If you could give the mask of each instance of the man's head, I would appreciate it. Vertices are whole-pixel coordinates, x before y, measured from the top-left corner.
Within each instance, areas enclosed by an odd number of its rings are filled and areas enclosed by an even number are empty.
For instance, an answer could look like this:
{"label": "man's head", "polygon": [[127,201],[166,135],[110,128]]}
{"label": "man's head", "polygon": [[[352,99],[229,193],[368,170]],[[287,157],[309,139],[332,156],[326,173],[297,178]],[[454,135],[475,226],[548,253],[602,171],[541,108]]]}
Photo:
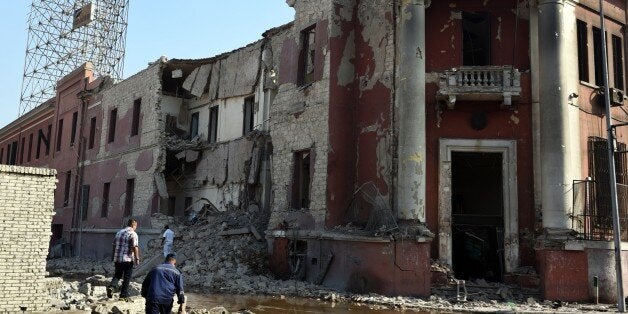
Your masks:
{"label": "man's head", "polygon": [[169,227],[170,226],[166,225],[165,224],[164,229],[168,230],[166,229],[169,229]]}
{"label": "man's head", "polygon": [[133,228],[135,230],[137,227],[138,223],[136,219],[130,218],[127,223],[127,226]]}
{"label": "man's head", "polygon": [[176,263],[176,254],[174,253],[170,253],[166,256],[165,261],[165,263],[169,263],[173,265],[177,264]]}

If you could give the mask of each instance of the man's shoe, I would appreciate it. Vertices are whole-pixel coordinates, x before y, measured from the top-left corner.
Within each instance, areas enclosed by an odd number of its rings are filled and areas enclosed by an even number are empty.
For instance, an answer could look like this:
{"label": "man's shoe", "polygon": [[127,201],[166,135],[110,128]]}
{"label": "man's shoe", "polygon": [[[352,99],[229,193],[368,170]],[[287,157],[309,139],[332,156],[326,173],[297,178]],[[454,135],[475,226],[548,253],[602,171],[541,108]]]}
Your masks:
{"label": "man's shoe", "polygon": [[107,286],[106,290],[106,294],[108,298],[112,298],[113,296],[113,287],[109,286]]}

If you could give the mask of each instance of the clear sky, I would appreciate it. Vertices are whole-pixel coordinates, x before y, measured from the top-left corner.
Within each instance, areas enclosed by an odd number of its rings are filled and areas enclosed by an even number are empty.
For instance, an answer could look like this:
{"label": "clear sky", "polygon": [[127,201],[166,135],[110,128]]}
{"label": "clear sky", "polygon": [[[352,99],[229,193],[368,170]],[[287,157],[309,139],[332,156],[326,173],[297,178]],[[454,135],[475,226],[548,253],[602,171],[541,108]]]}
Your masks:
{"label": "clear sky", "polygon": [[[169,58],[202,58],[209,57],[241,47],[259,39],[265,30],[293,21],[294,11],[282,0],[130,0],[124,75],[127,77],[145,68],[148,62],[154,61],[163,55]],[[3,15],[0,21],[0,70],[0,128],[17,118],[27,36],[27,17],[32,0],[18,0],[16,1],[4,1],[0,6]]]}

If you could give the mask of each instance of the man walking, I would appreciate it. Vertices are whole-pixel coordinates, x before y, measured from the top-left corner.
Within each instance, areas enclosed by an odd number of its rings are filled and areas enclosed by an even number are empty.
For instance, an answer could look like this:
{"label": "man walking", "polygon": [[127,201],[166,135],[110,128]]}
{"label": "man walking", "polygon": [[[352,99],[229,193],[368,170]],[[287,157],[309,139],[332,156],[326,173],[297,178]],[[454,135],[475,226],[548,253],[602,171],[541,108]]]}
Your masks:
{"label": "man walking", "polygon": [[180,271],[175,267],[176,263],[176,254],[171,253],[166,256],[164,264],[158,265],[149,272],[142,283],[141,294],[146,300],[145,307],[145,314],[170,314],[173,308],[174,296],[176,293],[178,300],[179,308],[177,313],[185,314],[185,300],[183,288],[183,277]]}
{"label": "man walking", "polygon": [[168,254],[173,253],[173,242],[175,234],[174,233],[169,227],[168,225],[165,225],[165,230],[162,236],[162,240],[163,252],[165,258]]}
{"label": "man walking", "polygon": [[138,236],[135,231],[138,225],[137,221],[134,219],[129,219],[126,228],[122,229],[116,233],[112,248],[113,259],[115,267],[115,272],[112,280],[110,284],[107,288],[107,295],[110,299],[113,295],[114,290],[118,290],[118,282],[121,278],[123,279],[120,291],[120,299],[128,300],[129,295],[128,290],[134,264],[138,266],[140,259],[138,241]]}

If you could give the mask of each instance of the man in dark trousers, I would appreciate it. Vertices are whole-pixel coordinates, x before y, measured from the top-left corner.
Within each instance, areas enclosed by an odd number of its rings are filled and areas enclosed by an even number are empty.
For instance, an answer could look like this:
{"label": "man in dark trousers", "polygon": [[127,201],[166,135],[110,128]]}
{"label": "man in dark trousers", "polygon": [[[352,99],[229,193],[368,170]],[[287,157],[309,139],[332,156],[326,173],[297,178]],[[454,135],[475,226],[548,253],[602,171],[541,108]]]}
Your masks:
{"label": "man in dark trousers", "polygon": [[128,301],[129,294],[128,290],[134,264],[138,265],[140,260],[138,242],[138,236],[135,230],[137,229],[138,223],[136,220],[132,218],[128,220],[127,226],[116,233],[113,244],[112,251],[113,259],[115,267],[115,272],[112,280],[106,291],[109,298],[113,297],[113,292],[118,289],[118,282],[121,278],[123,279],[120,291],[120,299]]}
{"label": "man in dark trousers", "polygon": [[180,271],[175,267],[176,263],[176,253],[171,253],[167,255],[164,263],[153,268],[144,279],[141,290],[141,295],[146,299],[145,310],[145,314],[170,314],[173,307],[174,295],[177,295],[179,307],[178,313],[185,314],[185,300],[183,288],[183,277]]}

